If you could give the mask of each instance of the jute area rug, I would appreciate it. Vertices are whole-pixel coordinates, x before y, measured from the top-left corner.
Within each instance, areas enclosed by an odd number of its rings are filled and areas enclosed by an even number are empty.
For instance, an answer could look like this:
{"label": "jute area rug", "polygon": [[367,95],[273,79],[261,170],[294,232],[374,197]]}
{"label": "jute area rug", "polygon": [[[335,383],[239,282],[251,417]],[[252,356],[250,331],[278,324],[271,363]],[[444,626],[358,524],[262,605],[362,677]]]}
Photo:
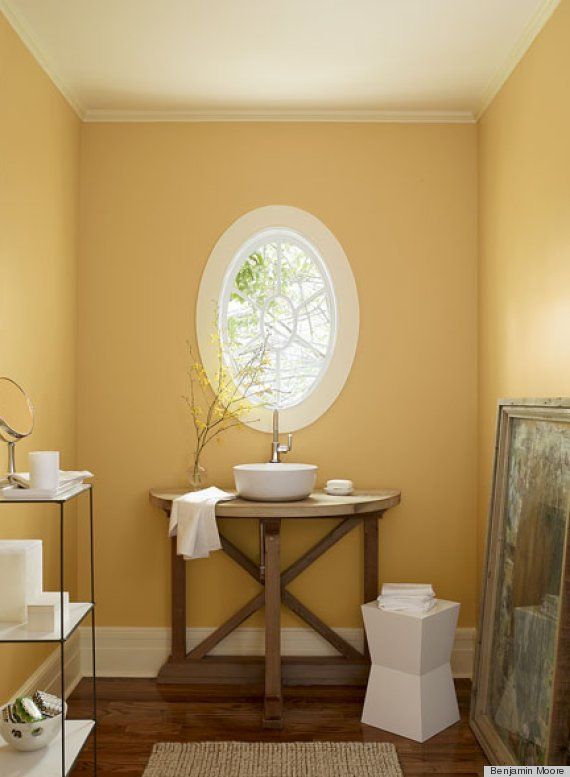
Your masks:
{"label": "jute area rug", "polygon": [[264,743],[224,742],[204,742],[200,743],[159,743],[155,745],[143,777],[403,777],[394,745],[386,743],[342,743],[330,742]]}

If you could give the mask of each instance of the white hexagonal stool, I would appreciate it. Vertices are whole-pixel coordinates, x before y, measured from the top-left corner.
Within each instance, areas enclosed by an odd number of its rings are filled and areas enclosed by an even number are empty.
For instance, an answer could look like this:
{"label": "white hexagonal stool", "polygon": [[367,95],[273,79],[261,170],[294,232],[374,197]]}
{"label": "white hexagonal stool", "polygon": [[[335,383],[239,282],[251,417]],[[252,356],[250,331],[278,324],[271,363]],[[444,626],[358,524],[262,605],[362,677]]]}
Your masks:
{"label": "white hexagonal stool", "polygon": [[438,599],[435,606],[430,612],[392,612],[380,609],[376,601],[362,605],[364,621],[372,663],[362,717],[363,723],[421,742],[426,740],[459,720],[459,711],[451,672],[450,661],[460,604]]}

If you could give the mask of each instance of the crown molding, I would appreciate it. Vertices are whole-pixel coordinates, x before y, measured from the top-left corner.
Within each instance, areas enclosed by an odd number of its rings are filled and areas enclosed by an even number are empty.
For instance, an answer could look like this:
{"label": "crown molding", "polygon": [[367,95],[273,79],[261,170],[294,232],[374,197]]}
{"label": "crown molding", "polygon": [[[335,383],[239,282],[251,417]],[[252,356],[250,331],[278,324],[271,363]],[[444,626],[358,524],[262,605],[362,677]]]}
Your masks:
{"label": "crown molding", "polygon": [[174,111],[166,110],[162,111],[152,110],[143,111],[94,109],[86,112],[83,120],[90,123],[111,122],[143,123],[148,122],[295,122],[369,123],[382,123],[463,124],[476,122],[473,113],[466,111],[423,111],[341,110],[253,110],[249,111],[237,110],[213,111],[194,110]]}
{"label": "crown molding", "polygon": [[470,111],[410,110],[395,111],[391,110],[249,110],[139,110],[85,109],[78,98],[57,74],[55,69],[42,52],[39,44],[29,30],[24,18],[13,10],[9,0],[0,0],[0,10],[43,70],[82,120],[91,123],[107,123],[220,122],[322,122],[345,123],[411,123],[434,124],[469,124],[475,121],[474,114]]}
{"label": "crown molding", "polygon": [[473,124],[480,119],[559,5],[561,0],[543,0],[518,40],[483,92],[476,111],[414,110],[180,110],[132,110],[86,109],[73,91],[57,73],[56,69],[44,54],[37,40],[30,30],[23,15],[16,11],[11,0],[0,0],[0,10],[35,59],[81,120],[91,123],[108,122],[112,123],[205,122],[317,122],[350,123]]}
{"label": "crown molding", "polygon": [[475,120],[478,122],[531,46],[537,36],[546,24],[560,3],[560,0],[543,0],[530,20],[521,36],[511,50],[501,66],[496,72],[483,92],[478,109],[475,114]]}
{"label": "crown molding", "polygon": [[399,123],[422,124],[471,124],[477,121],[472,111],[420,110],[282,110],[138,110],[86,109],[70,87],[61,79],[53,65],[43,53],[37,40],[30,31],[24,17],[13,9],[10,0],[0,0],[0,10],[40,66],[82,121],[92,123],[108,123],[217,122],[321,122],[344,123]]}
{"label": "crown molding", "polygon": [[85,118],[85,111],[78,98],[56,73],[53,63],[49,62],[43,53],[39,44],[36,39],[32,34],[22,15],[18,14],[13,8],[8,0],[0,0],[0,10],[33,57],[81,120]]}

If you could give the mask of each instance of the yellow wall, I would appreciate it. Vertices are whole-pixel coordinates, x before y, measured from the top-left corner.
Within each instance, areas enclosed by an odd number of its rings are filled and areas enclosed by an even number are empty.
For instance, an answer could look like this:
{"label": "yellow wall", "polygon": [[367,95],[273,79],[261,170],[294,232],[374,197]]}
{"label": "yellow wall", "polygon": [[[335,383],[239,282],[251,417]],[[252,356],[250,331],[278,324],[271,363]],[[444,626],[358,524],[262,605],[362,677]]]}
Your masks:
{"label": "yellow wall", "polygon": [[[324,221],[340,240],[351,262],[361,300],[361,334],[350,379],[335,405],[313,425],[296,433],[293,459],[318,463],[321,483],[329,477],[351,477],[359,487],[401,487],[403,506],[389,513],[381,529],[381,573],[384,580],[432,581],[440,595],[463,602],[462,624],[473,625],[476,569],[476,128],[472,126],[305,124],[86,124],[82,133],[82,214],[79,289],[79,460],[97,473],[98,566],[99,625],[158,626],[169,624],[168,543],[164,516],[148,506],[148,487],[183,483],[192,445],[188,418],[181,396],[186,391],[186,339],[194,337],[195,300],[204,264],[218,236],[241,214],[268,203],[303,207]],[[360,537],[350,536],[294,583],[293,590],[334,626],[358,626],[361,585]],[[255,591],[257,586],[223,554],[189,564],[189,624],[213,627]],[[267,459],[270,436],[249,430],[233,434],[207,454],[206,464],[214,482],[230,485],[232,463]],[[325,525],[286,525],[285,562],[313,541]],[[253,553],[257,536],[245,521],[227,528],[239,544]]]}
{"label": "yellow wall", "polygon": [[[9,376],[20,382],[33,398],[37,413],[36,428],[30,440],[18,444],[17,465],[26,469],[26,452],[31,449],[60,449],[64,466],[75,466],[75,436],[76,260],[80,124],[73,111],[30,55],[0,13],[0,374]],[[30,537],[44,539],[46,570],[43,583],[54,590],[56,583],[56,520],[53,508],[20,505],[0,507],[0,538]],[[47,654],[45,650],[31,645],[20,647],[0,645],[0,704],[20,686]],[[68,537],[70,552],[67,579],[73,591],[76,576],[74,539],[72,530]],[[5,444],[0,442],[0,455],[5,456]]]}
{"label": "yellow wall", "polygon": [[[186,338],[193,338],[196,293],[206,258],[221,232],[242,213],[265,204],[290,204],[312,211],[332,229],[349,255],[361,299],[361,333],[355,365],[342,395],[319,421],[296,434],[294,459],[319,463],[321,482],[332,476],[352,477],[360,487],[393,486],[403,488],[404,504],[387,515],[380,532],[382,579],[432,581],[440,595],[462,601],[462,625],[475,622],[475,582],[485,531],[497,397],[570,395],[570,143],[570,113],[565,76],[570,70],[570,0],[564,0],[476,127],[467,126],[279,124],[140,124],[83,126],[0,14],[0,372],[18,379],[32,395],[39,415],[33,438],[19,446],[20,465],[31,448],[60,448],[64,466],[89,466],[97,472],[97,551],[100,625],[155,626],[168,624],[168,547],[165,518],[147,505],[148,486],[183,484],[192,446],[191,430],[181,397],[185,390]],[[292,586],[302,599],[335,626],[359,626],[357,603],[361,590],[360,537],[351,535]],[[252,594],[257,587],[222,554],[189,565],[189,624],[211,627]],[[1,508],[0,537],[40,537],[46,542],[46,586],[55,587],[55,524],[35,507]],[[269,437],[249,430],[233,434],[209,452],[205,463],[214,482],[230,486],[232,463],[266,458]],[[22,683],[46,654],[41,649],[0,646],[0,701]],[[327,529],[323,523],[286,525],[285,563]],[[225,531],[247,550],[255,553],[256,534],[247,522],[235,522]],[[77,270],[80,132],[82,136],[79,284]],[[70,530],[69,588],[75,588],[74,529]],[[477,214],[479,221],[479,261],[477,278]]]}
{"label": "yellow wall", "polygon": [[570,396],[570,102],[568,98],[568,74],[570,70],[570,1],[564,0],[483,117],[479,126],[479,294],[480,342],[479,347],[480,465],[479,514],[479,546],[482,552],[487,517],[496,406],[498,397]]}
{"label": "yellow wall", "polygon": [[[563,98],[569,62],[570,0],[564,0],[477,126],[298,124],[172,124],[80,125],[69,107],[0,16],[0,151],[3,161],[0,197],[0,324],[2,371],[22,381],[39,408],[34,439],[21,445],[20,459],[29,448],[61,448],[64,466],[91,466],[97,473],[98,548],[100,625],[168,625],[168,547],[165,518],[147,505],[149,485],[182,485],[193,442],[181,394],[185,393],[186,339],[194,337],[194,308],[201,272],[214,242],[232,221],[252,208],[279,202],[311,210],[331,228],[346,249],[356,278],[361,304],[361,332],[355,365],[342,395],[319,421],[296,434],[294,459],[317,462],[321,481],[334,476],[352,477],[359,486],[399,486],[405,495],[402,506],[388,514],[381,529],[381,578],[432,581],[440,594],[463,602],[462,625],[475,624],[475,581],[485,530],[496,403],[498,396],[570,394],[569,300],[570,107]],[[292,586],[305,602],[335,626],[357,626],[361,578],[360,536],[346,539]],[[214,626],[257,588],[231,561],[220,555],[189,565],[189,624]],[[212,481],[230,486],[232,463],[266,458],[269,437],[248,430],[233,434],[209,452],[206,461]],[[42,536],[51,548],[55,536],[33,508],[3,509],[1,536]],[[28,647],[23,662],[13,648],[1,647],[0,693],[6,696],[33,670],[40,654]],[[285,564],[328,527],[314,522],[286,526]],[[244,549],[255,553],[257,535],[246,521],[225,528]],[[82,136],[80,262],[76,301],[76,257],[80,132]],[[479,489],[477,485],[477,396],[479,400]],[[78,416],[78,453],[75,457],[75,403]],[[54,568],[48,564],[47,583],[55,586]],[[479,266],[477,279],[477,215],[479,220]],[[79,341],[76,385],[74,355]],[[68,575],[73,585],[73,555]]]}

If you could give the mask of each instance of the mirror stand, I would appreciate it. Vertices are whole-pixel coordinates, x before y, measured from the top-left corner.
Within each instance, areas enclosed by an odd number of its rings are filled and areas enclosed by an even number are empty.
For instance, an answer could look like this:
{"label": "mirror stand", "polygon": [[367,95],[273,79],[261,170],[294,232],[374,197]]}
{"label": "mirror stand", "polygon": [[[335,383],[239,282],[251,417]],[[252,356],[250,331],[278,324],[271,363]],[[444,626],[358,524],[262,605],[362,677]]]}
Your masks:
{"label": "mirror stand", "polygon": [[32,403],[29,397],[19,384],[4,375],[0,380],[0,439],[6,442],[8,446],[8,469],[7,474],[8,478],[16,472],[15,451],[15,443],[29,436],[33,432],[35,411]]}
{"label": "mirror stand", "polygon": [[15,461],[15,441],[7,441],[8,449],[8,470],[7,475],[12,475],[16,472]]}

